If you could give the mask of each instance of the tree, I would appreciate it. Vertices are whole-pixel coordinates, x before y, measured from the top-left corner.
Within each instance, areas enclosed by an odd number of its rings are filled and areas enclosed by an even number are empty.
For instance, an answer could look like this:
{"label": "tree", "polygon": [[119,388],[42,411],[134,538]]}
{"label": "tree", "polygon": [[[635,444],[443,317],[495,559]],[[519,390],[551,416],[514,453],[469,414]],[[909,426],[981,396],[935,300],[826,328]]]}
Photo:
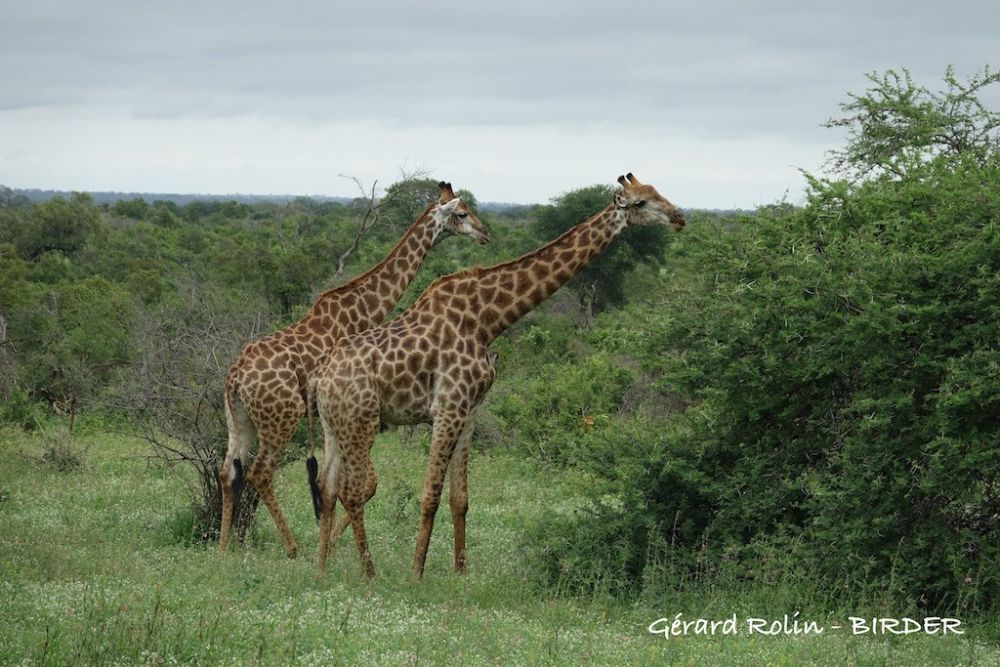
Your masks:
{"label": "tree", "polygon": [[120,286],[95,276],[77,281],[64,281],[51,285],[26,282],[21,284],[18,296],[12,299],[9,312],[8,336],[16,341],[19,361],[17,383],[34,396],[45,399],[55,411],[69,414],[71,423],[82,404],[95,396],[106,384],[116,369],[127,364],[129,359],[129,332],[134,306],[130,297]]}
{"label": "tree", "polygon": [[842,127],[848,129],[848,140],[844,148],[831,151],[830,166],[840,173],[857,178],[885,174],[899,179],[916,167],[936,159],[952,162],[968,159],[981,166],[995,157],[1000,139],[1000,113],[985,106],[979,96],[984,90],[1000,81],[1000,72],[992,72],[988,65],[964,82],[958,80],[952,67],[947,68],[944,78],[945,89],[935,92],[915,83],[908,70],[875,72],[866,75],[872,86],[860,95],[851,94],[841,106],[842,116],[828,121],[826,127]]}
{"label": "tree", "polygon": [[382,198],[381,214],[389,227],[394,231],[401,231],[406,228],[423,212],[426,207],[438,199],[440,192],[438,185],[439,181],[429,178],[414,176],[408,176],[394,183],[387,188]]}
{"label": "tree", "polygon": [[22,228],[16,243],[22,255],[28,259],[34,259],[46,252],[57,251],[65,255],[72,255],[83,247],[87,240],[101,225],[100,214],[89,195],[74,192],[69,201],[58,196],[32,208],[27,223]]}
{"label": "tree", "polygon": [[144,219],[148,213],[150,208],[146,201],[140,197],[136,197],[128,200],[120,200],[114,203],[112,210],[114,213],[123,217],[139,220]]}

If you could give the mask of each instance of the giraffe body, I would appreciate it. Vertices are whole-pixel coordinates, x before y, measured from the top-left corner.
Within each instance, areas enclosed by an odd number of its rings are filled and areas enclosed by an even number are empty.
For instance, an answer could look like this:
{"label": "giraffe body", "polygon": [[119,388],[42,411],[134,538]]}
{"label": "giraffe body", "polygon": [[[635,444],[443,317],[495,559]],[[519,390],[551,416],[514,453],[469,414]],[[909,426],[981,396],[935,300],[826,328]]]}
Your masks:
{"label": "giraffe body", "polygon": [[414,574],[422,575],[435,515],[439,505],[446,474],[450,477],[450,499],[455,539],[455,569],[465,570],[465,519],[468,507],[467,465],[474,413],[495,379],[495,357],[488,346],[501,333],[554,292],[608,246],[627,224],[671,224],[679,230],[684,224],[683,216],[668,200],[630,175],[618,179],[623,186],[612,205],[539,249],[516,260],[486,268],[478,268],[446,276],[433,283],[409,309],[390,323],[341,339],[327,355],[311,380],[310,392],[315,396],[325,439],[325,466],[320,477],[321,503],[319,569],[324,569],[333,527],[335,501],[339,498],[348,515],[341,526],[351,523],[365,576],[375,574],[364,526],[363,505],[372,496],[370,451],[380,422],[403,424],[429,422],[434,426],[421,503],[421,521],[413,563]]}
{"label": "giraffe body", "polygon": [[226,375],[225,409],[229,438],[228,452],[220,472],[223,501],[220,550],[225,551],[230,541],[233,511],[243,484],[243,468],[255,435],[259,443],[257,455],[245,478],[257,491],[274,520],[288,556],[293,559],[297,554],[297,545],[273,493],[273,479],[282,453],[306,411],[307,380],[323,356],[341,336],[364,330],[381,322],[396,303],[415,275],[428,251],[439,238],[449,233],[469,236],[485,244],[490,238],[480,222],[454,193],[450,184],[442,182],[440,199],[425,210],[383,261],[361,276],[320,296],[305,317],[289,327],[247,344]]}

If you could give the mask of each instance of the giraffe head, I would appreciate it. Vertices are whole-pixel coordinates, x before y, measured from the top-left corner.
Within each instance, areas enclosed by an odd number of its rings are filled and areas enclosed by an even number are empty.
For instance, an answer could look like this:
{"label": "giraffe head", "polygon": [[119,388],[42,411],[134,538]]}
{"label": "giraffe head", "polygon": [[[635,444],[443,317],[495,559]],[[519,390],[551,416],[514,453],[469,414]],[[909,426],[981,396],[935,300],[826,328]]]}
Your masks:
{"label": "giraffe head", "polygon": [[615,194],[615,206],[626,213],[626,224],[671,224],[678,232],[685,226],[686,221],[681,211],[651,186],[641,183],[629,172],[626,176],[619,176],[618,181],[622,186],[622,190]]}
{"label": "giraffe head", "polygon": [[436,206],[433,211],[435,221],[438,226],[438,234],[452,234],[469,236],[481,244],[487,244],[490,240],[490,235],[478,218],[461,199],[455,195],[451,184],[443,181],[439,183],[441,193]]}

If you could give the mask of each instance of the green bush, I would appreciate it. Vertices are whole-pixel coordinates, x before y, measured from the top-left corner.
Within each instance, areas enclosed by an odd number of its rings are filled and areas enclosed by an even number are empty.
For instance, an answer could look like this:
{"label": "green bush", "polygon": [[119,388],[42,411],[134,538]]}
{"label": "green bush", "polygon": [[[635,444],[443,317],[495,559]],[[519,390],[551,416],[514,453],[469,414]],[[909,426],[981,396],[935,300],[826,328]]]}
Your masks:
{"label": "green bush", "polygon": [[43,403],[33,400],[27,392],[19,388],[13,388],[9,399],[0,403],[0,421],[14,425],[26,431],[32,431],[39,427],[40,423],[45,419],[47,411]]}
{"label": "green bush", "polygon": [[[682,410],[659,435],[616,435],[635,444],[577,449],[598,479],[590,508],[561,518],[533,535],[534,550],[549,581],[602,579],[602,586],[626,590],[652,584],[669,587],[682,578],[742,570],[746,579],[771,581],[776,573],[765,562],[798,563],[786,575],[809,579],[848,597],[887,600],[902,609],[990,609],[1000,601],[1000,546],[995,537],[1000,517],[1000,173],[995,145],[968,150],[929,149],[857,167],[870,177],[858,182],[810,179],[805,207],[774,206],[732,224],[692,226],[673,261],[662,302],[595,335],[598,344],[625,346],[660,393],[680,396]],[[907,145],[905,138],[883,141],[892,131],[909,132],[908,126],[893,126],[875,102],[844,107],[853,113],[875,110],[851,145],[869,140],[866,132],[879,131],[879,146]],[[881,87],[870,95],[916,105],[921,94],[907,78],[898,92]],[[938,110],[961,109],[952,122],[962,126],[972,105],[959,102],[914,108],[915,115],[934,107],[934,123],[949,122]],[[1000,120],[985,109],[974,124],[995,127]]]}
{"label": "green bush", "polygon": [[[657,384],[687,396],[692,403],[672,434],[630,447],[577,449],[597,474],[614,483],[616,503],[599,502],[552,535],[576,536],[555,546],[540,540],[552,563],[575,563],[585,578],[595,570],[616,572],[635,586],[661,543],[686,546],[679,556],[694,568],[694,553],[706,544],[716,556],[743,554],[750,577],[760,544],[795,544],[797,559],[810,564],[817,579],[919,605],[992,604],[1000,590],[1000,578],[989,564],[1000,557],[1000,548],[991,536],[1000,515],[1000,352],[1000,211],[1000,169],[940,170],[934,176],[852,185],[813,181],[806,208],[765,210],[725,236],[706,229],[690,234],[688,252],[663,308],[646,313],[650,334],[634,339],[636,357],[661,377]],[[627,545],[626,551],[596,548],[598,544]]]}
{"label": "green bush", "polygon": [[[533,368],[531,374],[499,391],[490,403],[491,412],[501,420],[513,434],[514,441],[544,462],[564,465],[577,459],[581,449],[586,449],[593,433],[603,431],[619,408],[632,376],[631,372],[610,355],[598,353],[572,362],[551,362]],[[529,345],[534,332],[544,331],[535,327],[527,336]]]}

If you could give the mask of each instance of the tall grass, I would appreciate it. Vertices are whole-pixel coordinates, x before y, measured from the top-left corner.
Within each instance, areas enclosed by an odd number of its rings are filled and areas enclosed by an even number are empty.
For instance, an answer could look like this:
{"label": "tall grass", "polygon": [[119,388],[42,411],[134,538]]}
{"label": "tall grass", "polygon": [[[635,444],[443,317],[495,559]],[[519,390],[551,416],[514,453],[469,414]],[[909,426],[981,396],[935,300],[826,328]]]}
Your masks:
{"label": "tall grass", "polygon": [[[471,466],[468,576],[455,576],[451,570],[451,526],[445,502],[436,527],[424,580],[416,581],[409,575],[424,462],[420,442],[402,443],[393,433],[381,436],[374,452],[381,479],[379,494],[369,506],[371,547],[379,575],[372,584],[363,582],[352,542],[344,537],[327,576],[315,577],[316,528],[300,464],[282,469],[276,488],[304,554],[297,561],[287,561],[269,518],[262,513],[248,542],[219,557],[214,544],[187,538],[183,527],[186,508],[182,471],[147,463],[141,442],[100,433],[79,434],[88,452],[83,467],[60,473],[33,460],[46,444],[40,436],[2,430],[0,446],[0,664],[73,664],[392,665],[449,664],[487,665],[842,664],[1000,664],[1000,653],[980,623],[968,621],[966,636],[873,638],[826,634],[811,637],[703,636],[668,639],[648,634],[647,625],[659,617],[723,618],[732,614],[776,617],[799,610],[803,597],[783,588],[690,587],[671,598],[616,600],[595,589],[586,596],[537,587],[523,552],[524,529],[553,512],[568,512],[579,503],[586,479],[573,473],[554,473],[499,451],[476,452]],[[856,611],[836,608],[819,596],[810,612],[826,622]]]}

